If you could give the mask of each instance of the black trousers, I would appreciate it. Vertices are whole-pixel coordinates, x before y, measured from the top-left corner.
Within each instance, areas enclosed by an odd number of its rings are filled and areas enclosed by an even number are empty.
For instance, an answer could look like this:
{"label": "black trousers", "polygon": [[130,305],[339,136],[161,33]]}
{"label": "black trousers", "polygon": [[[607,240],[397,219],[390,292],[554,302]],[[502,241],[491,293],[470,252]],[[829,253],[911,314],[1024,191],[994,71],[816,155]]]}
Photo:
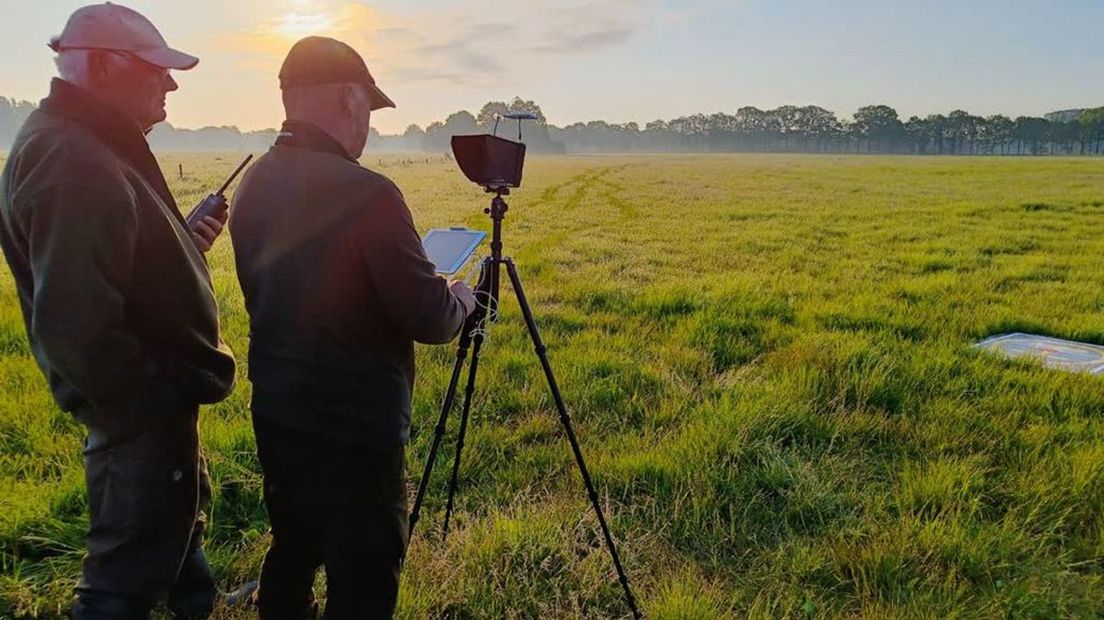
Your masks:
{"label": "black trousers", "polygon": [[210,502],[210,487],[206,467],[199,445],[197,428],[198,406],[180,404],[167,410],[149,411],[149,418],[134,424],[120,425],[117,420],[105,420],[93,409],[75,412],[88,429],[84,452],[90,523],[87,539],[88,548],[70,617],[76,620],[146,620],[161,598],[167,596],[169,608],[177,618],[207,618],[214,604],[216,587],[202,547],[206,519],[202,509]]}
{"label": "black trousers", "polygon": [[391,450],[375,451],[288,429],[259,420],[254,415],[254,425],[264,480],[264,497],[272,528],[272,543],[263,564],[257,602],[262,620],[301,620],[314,616],[316,608],[312,590],[317,569],[324,566],[327,582],[325,616],[328,620],[391,618],[396,605],[400,571],[408,539],[408,521],[404,469],[404,448],[400,445]]}

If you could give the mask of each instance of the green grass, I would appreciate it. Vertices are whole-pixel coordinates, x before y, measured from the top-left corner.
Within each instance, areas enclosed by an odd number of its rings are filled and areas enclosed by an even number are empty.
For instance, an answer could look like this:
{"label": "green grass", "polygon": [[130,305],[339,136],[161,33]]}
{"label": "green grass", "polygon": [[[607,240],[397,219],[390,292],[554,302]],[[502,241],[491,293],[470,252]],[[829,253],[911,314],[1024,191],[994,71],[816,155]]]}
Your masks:
{"label": "green grass", "polygon": [[[763,156],[533,157],[506,219],[506,249],[517,261],[638,600],[650,617],[1095,618],[1104,615],[1104,384],[1097,378],[1046,371],[1034,363],[994,359],[969,348],[979,338],[1017,329],[1104,344],[1104,164],[1102,160]],[[400,618],[623,618],[621,593],[514,302],[509,298],[488,342],[464,461],[455,527],[445,544],[438,533],[452,446],[443,451],[422,523],[411,546],[400,598]],[[0,617],[59,618],[79,569],[85,518],[78,426],[54,408],[27,349],[10,279],[5,272],[0,286]],[[231,399],[205,410],[201,425],[217,491],[209,549],[224,588],[255,576],[267,542],[260,479],[248,417],[249,384],[243,378]],[[371,158],[367,161],[400,184],[422,229],[459,223],[487,229],[484,196],[443,159]],[[454,352],[452,347],[420,348],[409,478],[420,473]],[[226,239],[210,255],[227,341],[244,361],[248,326]],[[233,167],[237,156],[163,157],[174,192],[187,209]]]}

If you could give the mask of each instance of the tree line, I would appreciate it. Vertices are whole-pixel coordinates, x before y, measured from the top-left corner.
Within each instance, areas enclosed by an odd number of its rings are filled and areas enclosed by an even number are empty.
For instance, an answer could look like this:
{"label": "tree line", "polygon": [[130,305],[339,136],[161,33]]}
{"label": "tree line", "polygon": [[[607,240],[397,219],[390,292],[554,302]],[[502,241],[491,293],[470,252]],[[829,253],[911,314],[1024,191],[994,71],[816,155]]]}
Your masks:
{"label": "tree line", "polygon": [[[452,135],[493,131],[497,126],[498,134],[515,139],[519,136],[516,121],[495,119],[506,112],[530,112],[538,120],[522,122],[521,137],[533,151],[547,153],[670,152],[876,153],[927,155],[1101,155],[1104,151],[1104,107],[1056,112],[1040,117],[977,116],[962,110],[902,120],[896,110],[883,104],[860,107],[850,118],[841,118],[831,111],[817,106],[783,106],[769,110],[745,106],[734,113],[696,114],[669,120],[657,120],[646,124],[593,121],[560,127],[550,124],[538,104],[516,97],[512,102],[490,101],[476,113],[461,110],[427,126],[411,125],[401,134],[383,136],[373,129],[368,148],[378,152],[446,152]],[[177,151],[257,151],[266,149],[275,140],[276,130],[242,131],[233,126],[180,129],[164,123],[154,128],[149,137],[153,149]],[[0,149],[8,148],[20,127],[35,105],[0,97]]]}
{"label": "tree line", "polygon": [[867,153],[930,155],[1100,155],[1104,146],[1104,108],[1058,112],[1039,117],[977,116],[961,110],[902,120],[896,110],[883,104],[860,107],[850,119],[840,119],[835,113],[817,106],[783,106],[769,111],[747,106],[734,113],[698,114],[667,121],[657,120],[640,127],[636,123],[612,124],[599,121],[575,124],[562,128],[550,128],[550,138],[562,142],[569,152],[629,151]]}

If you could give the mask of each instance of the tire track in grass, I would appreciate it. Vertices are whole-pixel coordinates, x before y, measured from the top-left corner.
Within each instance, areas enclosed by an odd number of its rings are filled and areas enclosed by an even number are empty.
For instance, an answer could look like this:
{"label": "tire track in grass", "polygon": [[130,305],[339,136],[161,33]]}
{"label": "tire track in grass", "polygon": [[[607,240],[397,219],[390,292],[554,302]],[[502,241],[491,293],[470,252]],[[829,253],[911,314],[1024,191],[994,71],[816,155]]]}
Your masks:
{"label": "tire track in grass", "polygon": [[[523,203],[525,210],[536,213],[538,209],[551,207],[559,213],[569,213],[577,211],[583,201],[590,193],[599,179],[610,172],[610,167],[601,167],[593,170],[587,170],[570,178],[569,180],[546,189],[536,201]],[[547,248],[558,246],[571,238],[572,227],[559,227],[553,230],[545,227],[546,232],[537,239],[525,242],[522,257],[541,257]],[[516,229],[523,234],[530,229],[532,220],[541,220],[545,218],[527,218],[518,223]],[[562,197],[566,191],[570,191],[569,195]]]}
{"label": "tire track in grass", "polygon": [[[606,190],[602,194],[604,199],[618,210],[622,219],[633,219],[639,216],[639,212],[636,207],[622,198],[622,193],[626,191],[626,187],[620,183],[607,179],[608,175],[604,175],[597,180]],[[639,165],[640,164],[623,164],[614,168],[610,169],[610,173],[619,173]]]}
{"label": "tire track in grass", "polygon": [[563,182],[549,186],[542,191],[538,198],[528,204],[531,209],[555,202],[563,190],[576,186],[583,186],[574,190],[569,201],[578,199],[589,185],[592,178],[603,176],[609,172],[610,167],[602,167],[595,170],[585,170]]}

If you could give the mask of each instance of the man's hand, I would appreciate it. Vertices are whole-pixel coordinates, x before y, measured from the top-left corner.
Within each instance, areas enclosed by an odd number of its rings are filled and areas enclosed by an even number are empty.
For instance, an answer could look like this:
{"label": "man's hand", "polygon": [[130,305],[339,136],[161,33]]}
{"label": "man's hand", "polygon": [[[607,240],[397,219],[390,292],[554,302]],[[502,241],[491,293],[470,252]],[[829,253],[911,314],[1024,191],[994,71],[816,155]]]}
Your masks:
{"label": "man's hand", "polygon": [[224,208],[217,216],[206,216],[201,221],[197,222],[192,231],[193,237],[196,245],[201,251],[205,253],[210,250],[214,242],[221,233],[228,218],[229,210]]}
{"label": "man's hand", "polygon": [[467,316],[469,316],[476,310],[476,300],[474,294],[467,284],[461,280],[453,280],[449,282],[449,289],[453,296],[464,306]]}

